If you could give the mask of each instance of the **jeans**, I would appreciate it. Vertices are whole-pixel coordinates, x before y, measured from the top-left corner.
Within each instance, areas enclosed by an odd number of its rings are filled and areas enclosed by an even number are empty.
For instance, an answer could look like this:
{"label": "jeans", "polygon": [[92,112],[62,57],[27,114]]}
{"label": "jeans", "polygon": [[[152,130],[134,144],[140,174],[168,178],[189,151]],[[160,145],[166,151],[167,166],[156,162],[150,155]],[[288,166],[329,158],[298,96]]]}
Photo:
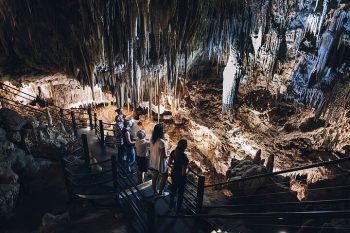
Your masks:
{"label": "jeans", "polygon": [[183,200],[184,193],[186,185],[186,176],[176,176],[172,175],[171,178],[172,183],[170,189],[170,206],[173,207],[174,205],[174,201],[176,193],[177,193],[177,211],[181,211]]}
{"label": "jeans", "polygon": [[132,172],[132,166],[134,165],[135,161],[136,154],[135,152],[135,148],[133,147],[125,147],[127,158],[128,164],[127,168],[127,172]]}
{"label": "jeans", "polygon": [[118,145],[118,163],[122,165],[123,163],[124,165],[124,161],[125,149],[124,145],[120,145],[119,147]]}

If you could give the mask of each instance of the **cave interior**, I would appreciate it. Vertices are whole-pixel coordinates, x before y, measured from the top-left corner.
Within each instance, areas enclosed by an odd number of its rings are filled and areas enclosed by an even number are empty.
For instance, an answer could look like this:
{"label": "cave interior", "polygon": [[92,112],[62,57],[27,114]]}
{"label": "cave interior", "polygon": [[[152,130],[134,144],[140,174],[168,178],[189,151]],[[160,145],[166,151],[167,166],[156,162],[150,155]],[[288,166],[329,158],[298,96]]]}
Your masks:
{"label": "cave interior", "polygon": [[[350,0],[0,0],[0,231],[5,233],[128,232],[242,232],[301,233],[350,232]],[[175,211],[170,208],[170,201],[178,181],[173,170],[185,160],[176,160],[182,139],[186,139],[185,155],[189,166],[181,165],[185,172],[183,204]],[[157,126],[163,128],[164,155],[153,152],[153,140]],[[145,155],[145,175],[140,178],[143,165],[137,143],[142,141],[140,130],[144,132],[145,142],[152,141]],[[158,173],[159,193],[151,192]],[[156,156],[160,157],[159,169],[152,167]],[[162,194],[162,180],[167,183]],[[174,164],[168,163],[174,157]]]}

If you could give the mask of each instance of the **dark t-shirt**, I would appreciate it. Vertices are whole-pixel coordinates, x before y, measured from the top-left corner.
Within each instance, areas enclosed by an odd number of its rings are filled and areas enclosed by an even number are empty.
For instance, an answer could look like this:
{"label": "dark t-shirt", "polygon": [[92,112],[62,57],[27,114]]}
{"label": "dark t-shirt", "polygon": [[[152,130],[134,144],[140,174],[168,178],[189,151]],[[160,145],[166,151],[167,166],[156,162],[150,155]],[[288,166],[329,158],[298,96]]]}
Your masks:
{"label": "dark t-shirt", "polygon": [[182,170],[183,166],[187,166],[189,162],[189,160],[186,154],[185,153],[174,150],[173,150],[170,155],[170,157],[173,162],[173,166],[172,173],[171,171],[172,176],[182,176]]}
{"label": "dark t-shirt", "polygon": [[132,147],[135,145],[133,144],[129,144],[127,138],[126,134],[127,132],[130,136],[130,140],[132,141],[134,140],[132,136],[131,131],[129,129],[125,129],[124,127],[123,132],[123,138],[124,146],[128,147]]}

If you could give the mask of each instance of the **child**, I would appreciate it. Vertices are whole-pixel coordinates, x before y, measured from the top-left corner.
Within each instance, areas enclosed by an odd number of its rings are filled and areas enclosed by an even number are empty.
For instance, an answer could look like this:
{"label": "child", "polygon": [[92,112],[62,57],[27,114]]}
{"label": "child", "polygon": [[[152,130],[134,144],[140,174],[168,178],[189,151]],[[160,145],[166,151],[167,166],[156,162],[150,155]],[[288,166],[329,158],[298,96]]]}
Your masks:
{"label": "child", "polygon": [[148,153],[150,145],[150,142],[145,139],[145,137],[146,135],[144,130],[140,130],[137,132],[136,149],[136,158],[138,169],[138,175],[139,183],[143,183],[144,181],[144,173],[147,172],[148,167],[147,165]]}
{"label": "child", "polygon": [[174,206],[174,201],[176,193],[177,193],[177,213],[181,212],[183,197],[186,185],[186,174],[187,168],[189,161],[187,155],[184,153],[187,147],[187,140],[185,139],[180,139],[176,148],[176,149],[171,152],[170,156],[169,163],[173,164],[173,167],[171,173],[171,178],[172,182],[170,196],[170,208],[171,210]]}

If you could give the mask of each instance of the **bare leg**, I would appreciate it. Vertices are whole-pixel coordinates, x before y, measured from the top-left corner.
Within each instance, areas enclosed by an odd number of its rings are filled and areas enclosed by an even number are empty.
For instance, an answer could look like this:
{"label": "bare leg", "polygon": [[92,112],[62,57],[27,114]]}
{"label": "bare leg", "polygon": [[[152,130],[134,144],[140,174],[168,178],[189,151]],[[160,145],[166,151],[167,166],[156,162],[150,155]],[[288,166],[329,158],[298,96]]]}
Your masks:
{"label": "bare leg", "polygon": [[138,179],[139,183],[143,183],[142,174],[142,173],[139,169],[138,172]]}
{"label": "bare leg", "polygon": [[153,171],[152,182],[152,188],[155,195],[157,194],[157,188],[156,190],[158,176],[159,172],[157,171]]}
{"label": "bare leg", "polygon": [[164,188],[165,187],[168,176],[167,172],[166,174],[165,172],[163,175],[162,173],[161,183],[160,181],[159,195],[162,195]]}
{"label": "bare leg", "polygon": [[142,184],[144,181],[144,173],[146,173],[141,171],[140,176]]}

